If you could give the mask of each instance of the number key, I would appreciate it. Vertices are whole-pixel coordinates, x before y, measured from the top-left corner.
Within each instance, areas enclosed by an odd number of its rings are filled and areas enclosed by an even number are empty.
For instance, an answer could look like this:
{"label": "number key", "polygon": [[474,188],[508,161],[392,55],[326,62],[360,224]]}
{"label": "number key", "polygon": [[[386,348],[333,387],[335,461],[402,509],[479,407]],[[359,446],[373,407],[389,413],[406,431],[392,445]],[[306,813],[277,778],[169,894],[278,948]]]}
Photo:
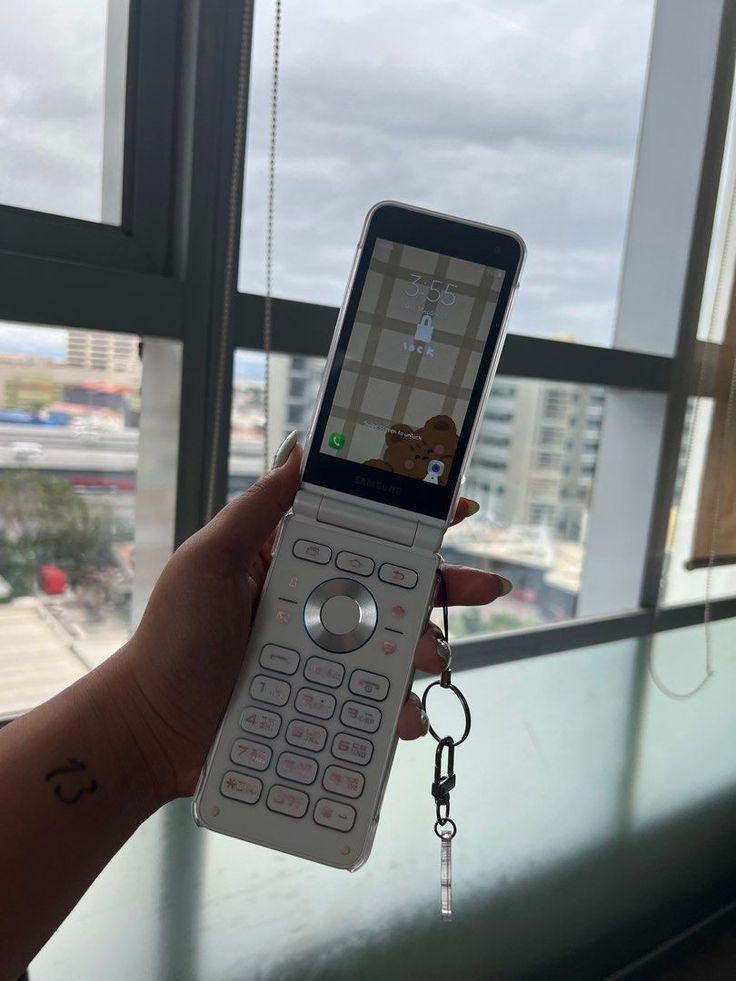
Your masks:
{"label": "number key", "polygon": [[353,736],[347,733],[338,733],[333,740],[332,753],[336,758],[364,766],[369,763],[373,752],[373,745],[369,740]]}
{"label": "number key", "polygon": [[253,680],[250,689],[251,697],[259,701],[278,706],[283,706],[288,702],[291,691],[290,685],[285,681],[264,676],[258,675]]}

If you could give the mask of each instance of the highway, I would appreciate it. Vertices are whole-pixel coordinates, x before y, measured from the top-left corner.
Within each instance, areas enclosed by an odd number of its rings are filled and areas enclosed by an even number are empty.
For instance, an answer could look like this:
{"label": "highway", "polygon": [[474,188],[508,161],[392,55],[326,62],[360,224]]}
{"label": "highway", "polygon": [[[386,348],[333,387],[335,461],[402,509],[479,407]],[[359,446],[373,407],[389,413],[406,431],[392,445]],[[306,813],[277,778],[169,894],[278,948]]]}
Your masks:
{"label": "highway", "polygon": [[[139,430],[130,428],[117,431],[83,431],[76,433],[71,428],[0,423],[0,471],[24,469],[62,476],[78,487],[109,488],[111,492],[134,491],[138,461]],[[263,464],[262,445],[256,440],[236,440],[232,443],[229,467],[229,493],[234,494],[250,486],[261,473]]]}

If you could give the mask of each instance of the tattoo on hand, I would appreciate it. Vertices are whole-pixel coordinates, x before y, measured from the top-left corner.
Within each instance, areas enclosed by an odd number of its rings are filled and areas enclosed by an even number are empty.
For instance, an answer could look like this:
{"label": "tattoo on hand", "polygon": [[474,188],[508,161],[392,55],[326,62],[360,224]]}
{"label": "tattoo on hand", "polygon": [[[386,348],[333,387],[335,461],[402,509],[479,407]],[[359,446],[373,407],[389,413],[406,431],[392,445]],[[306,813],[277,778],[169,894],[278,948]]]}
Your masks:
{"label": "tattoo on hand", "polygon": [[61,777],[54,787],[54,794],[65,804],[76,804],[84,794],[94,794],[98,788],[97,780],[93,779],[80,786],[79,779],[87,779],[80,776],[86,769],[86,764],[73,758],[67,758],[66,765],[55,768],[45,776],[45,781],[49,782]]}

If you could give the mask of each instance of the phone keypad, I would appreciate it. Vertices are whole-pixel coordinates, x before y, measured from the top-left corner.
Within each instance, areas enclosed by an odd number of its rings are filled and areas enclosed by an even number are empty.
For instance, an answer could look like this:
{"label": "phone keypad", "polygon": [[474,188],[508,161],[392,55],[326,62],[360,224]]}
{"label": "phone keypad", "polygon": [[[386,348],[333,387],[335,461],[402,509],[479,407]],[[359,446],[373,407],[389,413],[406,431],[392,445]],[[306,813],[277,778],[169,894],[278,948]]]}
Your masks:
{"label": "phone keypad", "polygon": [[253,679],[250,689],[250,694],[253,699],[273,705],[278,706],[283,706],[288,702],[291,691],[290,685],[285,681],[268,677],[269,676],[259,675]]}
{"label": "phone keypad", "polygon": [[303,817],[309,805],[309,798],[306,793],[287,787],[275,784],[269,791],[266,802],[268,808],[275,812],[296,818]]}
{"label": "phone keypad", "polygon": [[375,568],[375,563],[371,558],[342,550],[338,555],[335,564],[341,570],[363,576],[371,576]]}
{"label": "phone keypad", "polygon": [[381,675],[359,669],[352,672],[349,683],[349,690],[354,694],[377,701],[383,701],[387,697],[389,689],[389,683],[388,679]]}
{"label": "phone keypad", "polygon": [[240,738],[235,740],[231,752],[231,761],[240,766],[261,771],[268,768],[273,753],[269,746],[245,739]]}
{"label": "phone keypad", "polygon": [[318,767],[317,763],[313,758],[309,758],[289,752],[284,752],[279,758],[276,769],[277,774],[281,777],[303,784],[312,784],[316,778]]}
{"label": "phone keypad", "polygon": [[254,804],[259,800],[263,787],[262,781],[255,777],[229,770],[223,777],[220,790],[223,796],[248,804]]}
{"label": "phone keypad", "polygon": [[295,719],[289,724],[285,736],[286,742],[293,746],[318,752],[322,750],[327,740],[327,730],[318,725]]}
{"label": "phone keypad", "polygon": [[[391,682],[383,673],[350,666],[351,651],[336,652],[336,657],[312,655],[308,647],[297,649],[277,643],[265,643],[258,654],[258,669],[247,687],[251,701],[240,714],[240,728],[246,736],[236,738],[230,748],[230,761],[238,769],[226,771],[219,786],[223,796],[243,804],[266,806],[270,811],[298,820],[310,820],[324,828],[345,833],[354,827],[357,817],[356,807],[347,802],[361,799],[372,772],[362,771],[373,759],[375,747],[372,739],[384,723],[380,703],[388,697]],[[366,579],[376,575],[381,581],[403,589],[415,588],[419,578],[414,570],[385,562],[378,567],[373,558],[348,551],[334,552],[329,546],[301,538],[292,547],[294,557]],[[402,649],[403,624],[406,612],[397,589],[397,602],[382,610],[382,628],[374,641],[371,665],[381,666],[381,659]],[[285,606],[277,612],[272,637],[280,639],[279,624],[300,619],[298,594],[311,579],[296,567],[285,581],[290,598],[280,597]],[[272,743],[285,727],[281,743]],[[329,570],[324,569],[324,581],[330,580]]]}
{"label": "phone keypad", "polygon": [[335,736],[332,746],[332,754],[335,758],[364,766],[369,763],[373,753],[373,745],[368,739],[357,737],[348,733],[340,732]]}
{"label": "phone keypad", "polygon": [[355,823],[356,813],[355,808],[343,802],[337,802],[326,799],[322,799],[317,802],[314,814],[314,819],[317,824],[345,832],[349,832]]}
{"label": "phone keypad", "polygon": [[243,731],[264,736],[267,738],[274,738],[277,736],[281,726],[281,717],[275,713],[265,711],[255,707],[250,707],[245,709],[241,716],[240,726]]}
{"label": "phone keypad", "polygon": [[304,672],[305,678],[309,681],[329,687],[339,687],[343,680],[345,672],[343,665],[337,662],[318,657],[311,657],[307,662]]}
{"label": "phone keypad", "polygon": [[295,701],[295,707],[298,713],[322,719],[328,719],[334,714],[336,703],[335,697],[327,693],[307,688],[302,688],[297,695]]}
{"label": "phone keypad", "polygon": [[263,648],[260,655],[259,662],[264,669],[283,674],[292,675],[297,671],[300,659],[298,652],[275,644],[266,644]]}
{"label": "phone keypad", "polygon": [[320,564],[326,564],[330,562],[332,555],[332,550],[328,546],[304,540],[299,540],[294,544],[292,552],[295,557]]}
{"label": "phone keypad", "polygon": [[386,563],[379,568],[379,579],[384,582],[406,589],[410,589],[415,587],[418,581],[418,576],[416,571],[406,568]]}
{"label": "phone keypad", "polygon": [[325,771],[323,778],[322,785],[328,792],[352,798],[359,797],[364,787],[365,779],[361,773],[333,765],[329,765]]}
{"label": "phone keypad", "polygon": [[348,727],[358,729],[367,732],[374,732],[378,730],[381,720],[382,715],[380,710],[375,706],[366,706],[354,701],[347,701],[344,705],[341,711],[340,718],[341,723]]}

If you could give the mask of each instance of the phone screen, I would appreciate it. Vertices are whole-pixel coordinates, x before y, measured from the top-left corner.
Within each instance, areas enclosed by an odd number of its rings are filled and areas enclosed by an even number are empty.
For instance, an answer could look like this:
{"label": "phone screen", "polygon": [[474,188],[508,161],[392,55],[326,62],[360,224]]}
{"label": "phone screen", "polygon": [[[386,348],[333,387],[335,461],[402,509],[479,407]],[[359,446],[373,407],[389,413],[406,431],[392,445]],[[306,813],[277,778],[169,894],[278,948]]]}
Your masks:
{"label": "phone screen", "polygon": [[321,443],[322,453],[439,487],[447,484],[506,271],[378,238],[373,248]]}
{"label": "phone screen", "polygon": [[504,317],[523,257],[523,242],[510,234],[390,205],[379,207],[371,220],[344,313],[342,325],[304,473],[304,481],[436,517],[447,517],[486,381],[497,350]]}

